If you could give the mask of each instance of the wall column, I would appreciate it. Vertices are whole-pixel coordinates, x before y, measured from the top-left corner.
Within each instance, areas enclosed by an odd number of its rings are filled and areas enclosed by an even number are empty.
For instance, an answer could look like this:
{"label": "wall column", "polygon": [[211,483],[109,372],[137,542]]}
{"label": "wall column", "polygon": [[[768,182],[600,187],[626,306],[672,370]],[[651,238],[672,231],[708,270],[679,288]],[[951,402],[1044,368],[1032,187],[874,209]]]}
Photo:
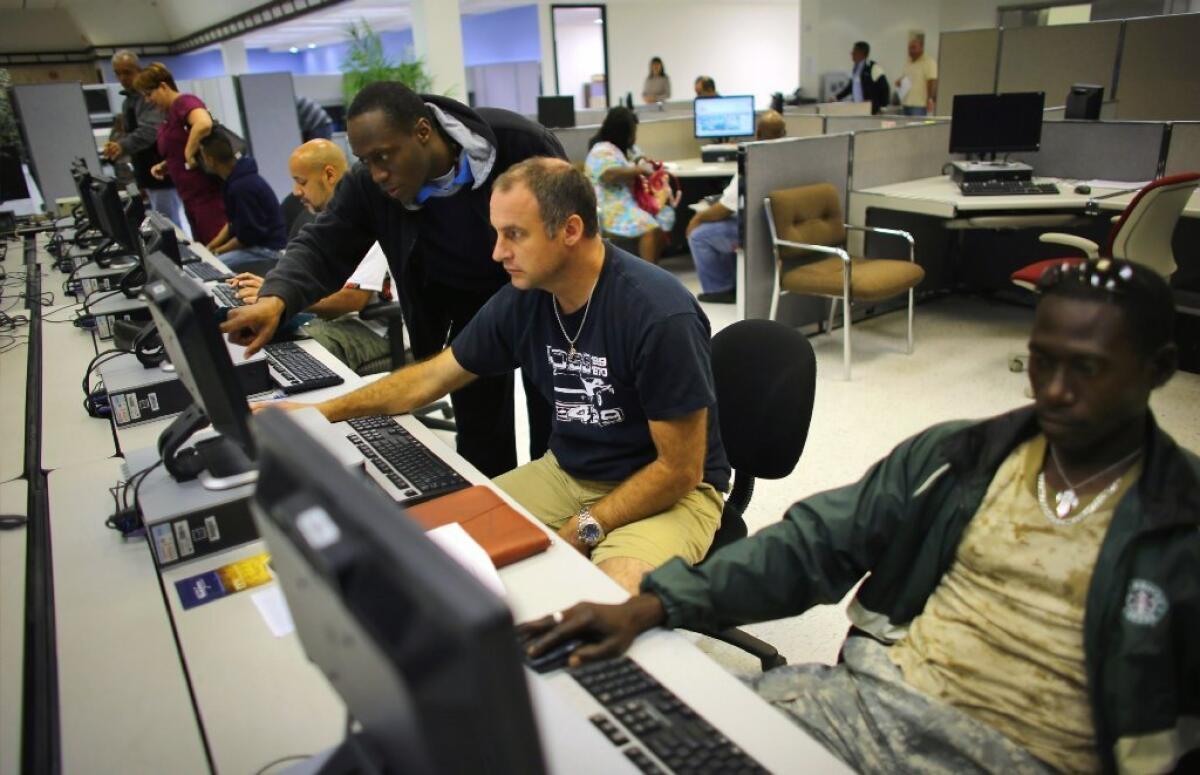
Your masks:
{"label": "wall column", "polygon": [[433,81],[432,92],[446,94],[467,103],[468,85],[464,61],[460,12],[458,0],[413,0],[412,5],[414,44],[415,54],[422,59]]}

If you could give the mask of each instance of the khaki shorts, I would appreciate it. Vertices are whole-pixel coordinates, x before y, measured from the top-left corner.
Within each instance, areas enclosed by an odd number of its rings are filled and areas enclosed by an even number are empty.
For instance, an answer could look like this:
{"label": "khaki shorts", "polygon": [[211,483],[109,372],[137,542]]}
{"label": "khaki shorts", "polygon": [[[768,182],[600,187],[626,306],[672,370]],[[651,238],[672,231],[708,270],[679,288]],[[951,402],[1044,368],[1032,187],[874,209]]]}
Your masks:
{"label": "khaki shorts", "polygon": [[[656,568],[677,556],[694,565],[705,557],[720,522],[724,504],[723,496],[709,484],[702,483],[669,509],[621,527],[611,532],[591,552],[591,560],[597,564],[609,559],[628,558],[640,560]],[[548,451],[543,457],[495,478],[494,483],[550,528],[558,530],[584,506],[594,504],[620,484],[576,479],[563,470],[552,453]]]}

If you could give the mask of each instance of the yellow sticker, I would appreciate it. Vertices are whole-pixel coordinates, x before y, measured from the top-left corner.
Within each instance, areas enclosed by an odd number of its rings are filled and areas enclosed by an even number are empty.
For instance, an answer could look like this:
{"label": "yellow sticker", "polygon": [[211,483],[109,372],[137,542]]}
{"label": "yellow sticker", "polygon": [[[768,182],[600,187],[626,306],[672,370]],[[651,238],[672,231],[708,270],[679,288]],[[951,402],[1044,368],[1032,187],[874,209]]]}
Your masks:
{"label": "yellow sticker", "polygon": [[272,577],[268,565],[270,557],[266,552],[222,567],[216,571],[227,594],[263,585],[271,581]]}

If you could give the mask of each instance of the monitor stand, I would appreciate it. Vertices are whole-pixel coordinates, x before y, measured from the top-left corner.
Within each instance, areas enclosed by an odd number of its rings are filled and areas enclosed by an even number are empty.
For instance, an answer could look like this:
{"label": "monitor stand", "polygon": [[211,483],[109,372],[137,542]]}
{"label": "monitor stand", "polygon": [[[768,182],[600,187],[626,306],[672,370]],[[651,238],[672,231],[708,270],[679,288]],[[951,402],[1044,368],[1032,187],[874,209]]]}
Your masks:
{"label": "monitor stand", "polygon": [[196,442],[192,447],[184,449],[183,445],[199,430],[209,424],[208,418],[201,408],[193,404],[175,419],[159,437],[158,449],[165,468],[175,480],[181,482],[196,479],[208,490],[226,490],[256,481],[258,473],[254,463],[240,446],[222,435]]}

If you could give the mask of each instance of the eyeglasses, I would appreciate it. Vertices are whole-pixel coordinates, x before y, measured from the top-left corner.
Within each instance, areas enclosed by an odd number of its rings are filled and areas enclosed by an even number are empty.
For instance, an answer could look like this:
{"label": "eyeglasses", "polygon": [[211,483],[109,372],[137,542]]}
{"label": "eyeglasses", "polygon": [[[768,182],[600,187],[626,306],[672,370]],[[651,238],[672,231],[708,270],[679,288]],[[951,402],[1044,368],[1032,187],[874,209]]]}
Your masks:
{"label": "eyeglasses", "polygon": [[1134,267],[1127,261],[1105,258],[1101,258],[1082,262],[1065,262],[1048,267],[1043,273],[1038,283],[1039,291],[1047,290],[1064,281],[1071,281],[1115,294],[1122,292],[1135,275]]}

